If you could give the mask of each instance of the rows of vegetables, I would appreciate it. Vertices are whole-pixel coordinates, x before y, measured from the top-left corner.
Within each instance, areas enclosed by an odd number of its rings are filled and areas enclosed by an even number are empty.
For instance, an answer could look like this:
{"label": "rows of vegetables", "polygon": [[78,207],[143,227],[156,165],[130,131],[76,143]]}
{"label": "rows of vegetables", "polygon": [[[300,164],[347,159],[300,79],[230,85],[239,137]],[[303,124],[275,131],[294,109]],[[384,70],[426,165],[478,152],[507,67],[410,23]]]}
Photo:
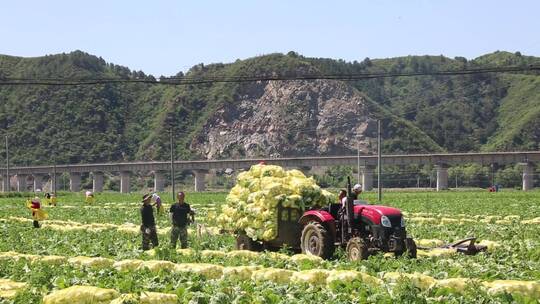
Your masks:
{"label": "rows of vegetables", "polygon": [[[197,211],[196,222],[190,229],[190,250],[174,250],[169,248],[167,229],[170,225],[167,215],[157,216],[158,226],[161,230],[159,247],[148,252],[140,251],[140,236],[136,231],[139,220],[140,194],[124,195],[114,193],[98,194],[94,205],[86,205],[82,194],[61,194],[58,207],[45,207],[49,215],[49,223],[45,221],[41,229],[33,229],[24,198],[0,198],[0,303],[271,303],[301,303],[329,301],[333,303],[366,302],[390,303],[405,302],[511,302],[536,303],[540,297],[540,226],[535,220],[540,217],[540,192],[525,193],[512,191],[495,193],[476,192],[389,192],[384,195],[384,203],[406,211],[408,232],[416,239],[437,245],[473,235],[492,244],[488,252],[473,256],[454,254],[425,255],[415,259],[389,257],[382,254],[371,256],[367,261],[347,262],[342,249],[336,252],[334,259],[327,261],[289,251],[285,248],[277,253],[250,253],[235,251],[233,234],[219,232],[221,207],[226,204],[226,193],[187,194],[187,199]],[[298,203],[295,190],[291,189],[283,199]],[[371,202],[376,197],[369,192],[364,197]],[[164,202],[171,202],[170,195],[162,194]],[[272,225],[261,228],[261,237]],[[320,199],[331,197],[327,192]]]}

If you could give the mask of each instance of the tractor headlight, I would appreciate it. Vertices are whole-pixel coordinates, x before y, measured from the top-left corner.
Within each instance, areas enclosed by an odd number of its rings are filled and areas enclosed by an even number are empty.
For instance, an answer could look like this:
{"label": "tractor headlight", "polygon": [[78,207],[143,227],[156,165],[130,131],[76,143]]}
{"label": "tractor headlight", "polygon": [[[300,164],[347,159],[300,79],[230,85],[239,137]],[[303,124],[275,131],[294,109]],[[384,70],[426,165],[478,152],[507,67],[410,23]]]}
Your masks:
{"label": "tractor headlight", "polygon": [[391,227],[391,223],[388,217],[383,215],[381,218],[381,225],[385,227]]}

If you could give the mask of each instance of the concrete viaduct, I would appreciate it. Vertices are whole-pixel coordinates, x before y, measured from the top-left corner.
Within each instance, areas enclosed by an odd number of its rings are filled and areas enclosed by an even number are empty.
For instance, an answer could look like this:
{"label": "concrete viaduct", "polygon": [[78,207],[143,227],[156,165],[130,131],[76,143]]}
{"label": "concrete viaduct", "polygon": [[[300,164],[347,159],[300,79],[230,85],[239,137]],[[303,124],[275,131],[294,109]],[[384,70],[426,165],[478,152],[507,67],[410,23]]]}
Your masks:
{"label": "concrete viaduct", "polygon": [[[438,191],[448,189],[448,168],[453,165],[472,163],[484,165],[497,164],[501,165],[512,164],[521,164],[523,169],[522,182],[522,189],[526,191],[533,188],[534,163],[540,162],[540,151],[532,151],[530,152],[503,152],[469,153],[425,154],[388,155],[382,157],[383,165],[408,165],[412,164],[431,165],[435,166],[437,179],[436,187]],[[323,167],[340,165],[355,166],[360,162],[362,176],[362,180],[365,190],[373,190],[373,177],[377,162],[377,155],[361,156],[358,161],[358,156],[332,156],[256,159],[212,160],[176,161],[174,164],[175,170],[191,170],[195,178],[195,191],[205,191],[205,175],[212,169],[245,169],[262,161],[268,164],[273,164],[288,167]],[[128,162],[124,163],[82,164],[70,165],[56,165],[56,174],[63,173],[68,173],[70,177],[70,191],[76,192],[81,190],[81,173],[91,173],[93,180],[93,192],[99,192],[103,191],[104,172],[118,172],[120,176],[120,192],[125,193],[130,192],[130,178],[131,172],[148,172],[154,176],[154,191],[163,191],[165,182],[165,174],[170,168],[170,162]],[[10,174],[16,177],[18,191],[26,191],[28,177],[33,176],[33,189],[42,189],[44,182],[53,175],[53,166],[34,166],[30,167],[16,167],[10,168]],[[5,177],[6,170],[2,167],[3,189],[7,187],[8,181]]]}

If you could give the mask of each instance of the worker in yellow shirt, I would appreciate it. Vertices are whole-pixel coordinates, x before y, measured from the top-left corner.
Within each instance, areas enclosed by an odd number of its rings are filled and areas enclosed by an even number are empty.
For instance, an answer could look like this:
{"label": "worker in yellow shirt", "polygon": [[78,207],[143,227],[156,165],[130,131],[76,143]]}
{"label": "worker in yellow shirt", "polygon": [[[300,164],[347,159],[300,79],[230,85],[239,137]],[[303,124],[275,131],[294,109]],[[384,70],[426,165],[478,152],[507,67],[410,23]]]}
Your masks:
{"label": "worker in yellow shirt", "polygon": [[57,206],[57,198],[56,193],[52,193],[51,195],[49,204],[52,206]]}
{"label": "worker in yellow shirt", "polygon": [[44,205],[49,205],[50,207],[51,203],[51,194],[47,192],[46,194],[45,192],[44,199]]}
{"label": "worker in yellow shirt", "polygon": [[34,199],[30,200],[27,201],[27,207],[31,210],[32,214],[33,222],[33,227],[36,228],[40,228],[41,226],[39,222],[48,218],[48,214],[42,209],[41,208],[41,203],[39,198],[35,197]]}
{"label": "worker in yellow shirt", "polygon": [[90,191],[86,191],[86,197],[85,202],[89,204],[93,204],[95,202],[95,198],[93,193]]}

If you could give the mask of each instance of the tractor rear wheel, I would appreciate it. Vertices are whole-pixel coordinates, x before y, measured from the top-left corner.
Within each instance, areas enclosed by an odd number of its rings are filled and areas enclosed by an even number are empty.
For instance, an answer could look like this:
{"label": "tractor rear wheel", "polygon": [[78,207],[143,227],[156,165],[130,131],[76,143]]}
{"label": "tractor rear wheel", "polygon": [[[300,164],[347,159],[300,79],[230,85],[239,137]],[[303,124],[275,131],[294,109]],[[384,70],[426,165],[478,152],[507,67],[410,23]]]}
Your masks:
{"label": "tractor rear wheel", "polygon": [[346,248],[347,257],[349,261],[358,261],[367,259],[369,256],[369,250],[368,248],[362,239],[358,237],[354,237],[348,241]]}
{"label": "tractor rear wheel", "polygon": [[254,241],[246,235],[244,234],[238,234],[236,238],[236,249],[239,250],[243,250],[256,251],[258,252],[263,250],[263,245],[255,241]]}
{"label": "tractor rear wheel", "polygon": [[335,249],[333,242],[333,239],[327,229],[323,225],[318,222],[311,222],[303,227],[301,238],[301,245],[302,253],[318,256],[324,259],[328,259],[332,257]]}

